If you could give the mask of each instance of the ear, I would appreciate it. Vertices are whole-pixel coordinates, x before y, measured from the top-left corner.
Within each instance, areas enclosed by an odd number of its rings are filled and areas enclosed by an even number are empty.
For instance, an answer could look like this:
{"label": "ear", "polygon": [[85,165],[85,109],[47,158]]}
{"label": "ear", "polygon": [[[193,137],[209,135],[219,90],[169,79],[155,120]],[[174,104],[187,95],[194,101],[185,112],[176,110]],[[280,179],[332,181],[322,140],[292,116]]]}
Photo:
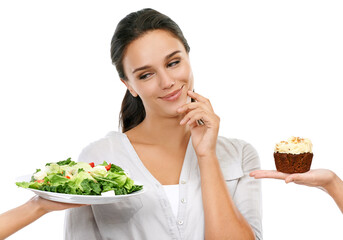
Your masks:
{"label": "ear", "polygon": [[125,85],[130,92],[133,97],[137,97],[138,95],[135,91],[130,85],[128,82],[128,81],[121,79],[120,79]]}

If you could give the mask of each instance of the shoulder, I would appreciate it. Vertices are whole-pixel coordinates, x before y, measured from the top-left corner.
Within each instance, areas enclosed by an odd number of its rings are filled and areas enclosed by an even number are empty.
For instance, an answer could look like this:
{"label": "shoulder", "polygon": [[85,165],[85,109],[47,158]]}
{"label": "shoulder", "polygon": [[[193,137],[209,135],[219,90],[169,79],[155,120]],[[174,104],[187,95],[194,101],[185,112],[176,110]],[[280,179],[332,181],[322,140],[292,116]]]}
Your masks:
{"label": "shoulder", "polygon": [[224,154],[230,154],[230,155],[239,157],[240,156],[245,152],[254,149],[251,144],[250,144],[243,140],[239,139],[231,138],[227,138],[222,136],[218,136],[217,143],[217,154],[221,155]]}
{"label": "shoulder", "polygon": [[103,137],[99,139],[88,144],[82,151],[79,157],[79,161],[87,161],[86,157],[90,156],[94,156],[92,157],[99,156],[103,156],[112,152],[116,150],[116,148],[121,149],[123,144],[123,139],[125,136],[122,132],[111,131]]}
{"label": "shoulder", "polygon": [[85,148],[85,149],[104,148],[108,147],[114,143],[120,143],[122,140],[124,134],[119,132],[113,131],[112,131],[108,133],[103,137],[99,139],[88,144]]}
{"label": "shoulder", "polygon": [[[227,138],[220,135],[217,140],[217,147],[216,151],[218,160],[222,169],[227,169],[228,172],[233,172],[239,175],[241,174],[252,165],[255,167],[259,167],[259,160],[257,152],[253,146],[249,143],[243,140],[239,139],[231,138]],[[234,175],[236,174],[230,173]]]}

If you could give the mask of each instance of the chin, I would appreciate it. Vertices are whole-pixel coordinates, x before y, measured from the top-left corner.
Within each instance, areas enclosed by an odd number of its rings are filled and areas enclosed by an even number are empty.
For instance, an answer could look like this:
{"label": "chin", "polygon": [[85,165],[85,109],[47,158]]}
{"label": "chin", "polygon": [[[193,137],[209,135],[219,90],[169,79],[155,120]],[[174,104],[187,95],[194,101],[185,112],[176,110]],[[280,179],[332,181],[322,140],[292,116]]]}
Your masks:
{"label": "chin", "polygon": [[178,109],[187,103],[190,103],[191,102],[191,98],[190,97],[186,97],[186,98],[181,99],[170,106],[164,109],[165,112],[168,112],[169,115],[174,116],[178,116],[181,114],[177,112]]}

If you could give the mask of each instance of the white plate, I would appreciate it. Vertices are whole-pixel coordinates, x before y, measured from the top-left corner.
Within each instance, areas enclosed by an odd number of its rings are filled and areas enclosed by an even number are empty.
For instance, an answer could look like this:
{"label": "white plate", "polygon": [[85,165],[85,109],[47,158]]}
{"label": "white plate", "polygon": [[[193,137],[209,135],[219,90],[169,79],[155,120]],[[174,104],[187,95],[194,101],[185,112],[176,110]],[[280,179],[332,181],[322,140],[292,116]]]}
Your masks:
{"label": "white plate", "polygon": [[[93,195],[81,195],[69,194],[59,193],[44,191],[28,188],[22,188],[32,191],[39,196],[45,199],[51,200],[53,201],[66,203],[83,204],[108,204],[118,202],[144,193],[145,189],[140,190],[130,194],[124,195],[107,196]],[[16,179],[16,183],[17,182],[27,181],[26,182],[30,181],[32,175],[26,175]]]}

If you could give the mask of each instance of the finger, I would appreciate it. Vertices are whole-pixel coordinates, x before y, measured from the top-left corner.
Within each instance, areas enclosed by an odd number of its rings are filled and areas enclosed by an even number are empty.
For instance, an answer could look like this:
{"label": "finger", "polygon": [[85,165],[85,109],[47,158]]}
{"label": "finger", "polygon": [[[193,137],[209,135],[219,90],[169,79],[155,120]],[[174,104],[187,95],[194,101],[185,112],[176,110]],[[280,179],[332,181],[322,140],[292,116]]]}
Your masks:
{"label": "finger", "polygon": [[219,126],[219,117],[212,112],[207,112],[206,110],[202,109],[195,109],[197,110],[193,110],[186,114],[183,119],[180,123],[181,125],[186,124],[190,125],[197,122],[197,125],[206,125],[208,128],[217,127]]}
{"label": "finger", "polygon": [[203,112],[200,112],[196,113],[190,118],[186,124],[189,125],[191,125],[198,122],[199,121],[203,124],[208,125],[208,121],[207,120],[203,118]]}
{"label": "finger", "polygon": [[257,175],[261,176],[267,174],[267,172],[274,172],[274,170],[255,170],[249,173],[251,174],[248,174],[252,177],[256,176]]}
{"label": "finger", "polygon": [[304,184],[305,182],[304,175],[302,174],[296,173],[298,174],[292,174],[288,176],[285,180],[286,184],[287,183],[293,182],[299,184]]}
{"label": "finger", "polygon": [[285,178],[285,183],[290,183],[294,181],[293,177],[292,176],[292,175],[289,176]]}
{"label": "finger", "polygon": [[85,206],[89,206],[91,204],[79,204],[69,203],[71,204],[67,204],[66,207],[70,208],[81,207]]}
{"label": "finger", "polygon": [[199,127],[199,124],[197,122],[193,122],[195,123],[189,124],[190,129],[192,129],[196,127]]}
{"label": "finger", "polygon": [[176,110],[180,113],[182,113],[192,110],[199,108],[207,108],[205,109],[209,108],[203,103],[199,102],[191,102],[193,103],[188,103],[177,109],[179,110]]}
{"label": "finger", "polygon": [[284,173],[273,170],[257,170],[250,173],[250,176],[254,177],[255,179],[266,178],[270,178],[284,180],[289,174]]}
{"label": "finger", "polygon": [[194,110],[186,114],[183,119],[182,119],[180,123],[181,125],[185,124],[189,124],[189,125],[197,120],[202,119],[205,123],[206,121],[207,115],[208,115],[205,111],[201,109],[196,109],[198,110]]}
{"label": "finger", "polygon": [[262,170],[255,170],[249,173],[250,178],[251,177],[255,177],[253,176],[260,171]]}
{"label": "finger", "polygon": [[210,103],[209,99],[206,98],[199,94],[192,91],[188,91],[188,95],[192,98],[199,102],[203,102],[203,103],[207,104],[207,105],[212,107],[211,103]]}

